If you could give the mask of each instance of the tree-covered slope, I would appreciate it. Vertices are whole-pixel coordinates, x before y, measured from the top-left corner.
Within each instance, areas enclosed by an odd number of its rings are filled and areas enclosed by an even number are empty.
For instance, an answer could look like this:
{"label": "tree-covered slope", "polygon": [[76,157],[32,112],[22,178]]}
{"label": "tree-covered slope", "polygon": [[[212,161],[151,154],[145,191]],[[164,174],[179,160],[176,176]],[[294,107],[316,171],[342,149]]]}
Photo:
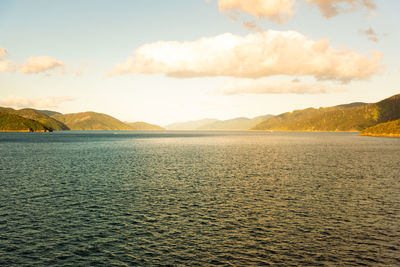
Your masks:
{"label": "tree-covered slope", "polygon": [[396,120],[383,123],[378,124],[372,127],[366,129],[361,132],[360,134],[366,136],[377,136],[396,137],[400,137],[400,119]]}
{"label": "tree-covered slope", "polygon": [[56,130],[69,130],[69,129],[66,125],[47,115],[36,110],[28,108],[17,110],[15,110],[11,108],[6,108],[0,107],[0,112],[6,112],[4,113],[14,114],[25,118],[28,119],[34,120],[39,122],[47,128],[49,129]]}
{"label": "tree-covered slope", "polygon": [[135,130],[134,128],[122,122],[115,118],[105,114],[93,112],[81,112],[83,113],[61,114],[56,114],[51,117],[63,123],[68,126],[72,130]]}
{"label": "tree-covered slope", "polygon": [[159,131],[166,130],[162,127],[157,125],[151,124],[144,122],[135,122],[131,123],[126,123],[130,126],[136,130],[140,130],[155,131]]}
{"label": "tree-covered slope", "polygon": [[33,132],[38,131],[42,132],[47,131],[52,131],[52,129],[45,126],[39,122],[34,120],[25,118],[21,116],[10,113],[0,112],[0,131],[10,131],[10,132],[14,131],[18,132],[19,131]]}
{"label": "tree-covered slope", "polygon": [[311,108],[289,112],[273,117],[263,122],[252,128],[252,130],[272,130],[295,131],[360,131],[380,123],[400,118],[400,95],[396,95],[383,100],[377,103],[367,104],[360,103],[356,105],[351,104],[332,107],[315,109]]}
{"label": "tree-covered slope", "polygon": [[62,113],[50,110],[35,110],[50,117],[57,114],[61,114]]}

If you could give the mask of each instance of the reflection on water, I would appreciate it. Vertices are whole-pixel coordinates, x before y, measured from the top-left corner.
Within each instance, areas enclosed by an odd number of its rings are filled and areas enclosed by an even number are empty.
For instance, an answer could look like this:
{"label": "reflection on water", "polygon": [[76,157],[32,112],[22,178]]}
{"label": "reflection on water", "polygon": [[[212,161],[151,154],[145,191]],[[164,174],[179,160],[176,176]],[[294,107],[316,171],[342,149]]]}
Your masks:
{"label": "reflection on water", "polygon": [[400,139],[360,137],[352,133],[339,133],[191,132],[163,132],[159,133],[107,132],[59,132],[50,134],[42,133],[0,133],[0,265],[92,265],[96,264],[115,265],[197,264],[252,265],[265,264],[326,265],[400,265]]}

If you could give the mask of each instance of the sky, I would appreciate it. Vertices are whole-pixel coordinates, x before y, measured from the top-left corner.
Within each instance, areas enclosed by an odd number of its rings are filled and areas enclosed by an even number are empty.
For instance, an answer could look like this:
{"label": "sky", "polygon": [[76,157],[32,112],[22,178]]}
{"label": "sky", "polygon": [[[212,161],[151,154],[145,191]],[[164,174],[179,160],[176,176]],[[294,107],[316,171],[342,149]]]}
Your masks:
{"label": "sky", "polygon": [[143,121],[164,126],[171,123],[208,118],[226,119],[281,113],[309,107],[322,107],[354,102],[376,102],[400,92],[400,32],[398,28],[400,9],[400,1],[394,0],[159,0],[133,1],[73,0],[65,1],[43,0],[1,0],[0,5],[0,105],[19,109],[27,107],[55,110],[64,113],[91,111],[109,114],[123,121]]}

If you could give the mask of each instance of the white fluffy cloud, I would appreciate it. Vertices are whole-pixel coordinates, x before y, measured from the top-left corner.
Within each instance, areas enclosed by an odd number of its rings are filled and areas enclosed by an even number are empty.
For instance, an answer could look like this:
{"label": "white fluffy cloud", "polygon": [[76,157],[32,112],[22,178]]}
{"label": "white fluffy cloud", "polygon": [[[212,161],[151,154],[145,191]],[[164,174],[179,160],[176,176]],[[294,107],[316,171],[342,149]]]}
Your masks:
{"label": "white fluffy cloud", "polygon": [[346,12],[355,10],[361,8],[366,8],[371,10],[376,8],[376,6],[374,2],[374,0],[305,0],[308,2],[317,5],[317,6],[324,17],[329,18],[330,18],[337,15],[341,12]]}
{"label": "white fluffy cloud", "polygon": [[62,67],[66,65],[61,61],[48,56],[39,56],[37,57],[30,57],[20,68],[21,73],[27,74],[30,73],[38,73],[46,71],[57,68],[58,67]]}
{"label": "white fluffy cloud", "polygon": [[5,60],[4,61],[4,57],[7,55],[7,51],[4,48],[0,47],[0,73],[7,71],[9,68],[10,62]]}
{"label": "white fluffy cloud", "polygon": [[3,58],[6,57],[8,53],[4,48],[0,47],[0,73],[8,71],[14,72],[19,71],[24,74],[37,73],[45,72],[47,71],[65,66],[65,63],[61,61],[54,58],[48,56],[44,56],[30,57],[25,63],[21,64],[17,64],[10,61],[7,61]]}
{"label": "white fluffy cloud", "polygon": [[135,56],[128,57],[126,63],[117,64],[108,76],[132,73],[145,74],[164,74],[168,76],[180,78],[224,76],[248,78],[258,78],[276,75],[310,75],[319,80],[339,80],[343,82],[348,82],[352,80],[365,80],[380,72],[383,68],[380,64],[383,55],[376,51],[372,51],[372,56],[363,55],[348,49],[336,49],[331,47],[328,39],[314,41],[295,31],[267,31],[247,35],[243,37],[227,33],[215,37],[205,38],[190,42],[163,41],[147,44],[140,47],[134,52]]}
{"label": "white fluffy cloud", "polygon": [[14,95],[10,95],[3,99],[0,99],[0,105],[9,106],[19,108],[31,107],[32,108],[55,108],[59,106],[61,104],[65,102],[72,101],[73,99],[69,97],[56,97],[50,96],[39,98],[28,98]]}
{"label": "white fluffy cloud", "polygon": [[239,11],[250,14],[260,19],[263,18],[269,19],[271,21],[279,24],[287,22],[291,18],[294,13],[292,9],[295,3],[295,0],[219,0],[219,8],[221,12],[239,12]]}
{"label": "white fluffy cloud", "polygon": [[291,81],[281,81],[271,80],[267,78],[263,78],[259,79],[231,79],[226,82],[220,87],[218,91],[222,94],[226,95],[247,94],[315,94],[324,94],[322,93],[345,91],[345,89],[341,87],[333,87],[329,85],[320,83],[308,83],[302,82],[296,79]]}

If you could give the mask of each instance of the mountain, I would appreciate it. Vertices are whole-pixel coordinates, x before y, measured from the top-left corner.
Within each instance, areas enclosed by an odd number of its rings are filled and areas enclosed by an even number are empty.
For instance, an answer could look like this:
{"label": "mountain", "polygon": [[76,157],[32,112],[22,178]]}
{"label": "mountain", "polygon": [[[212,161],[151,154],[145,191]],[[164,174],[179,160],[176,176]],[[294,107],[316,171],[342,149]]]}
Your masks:
{"label": "mountain", "polygon": [[46,129],[59,130],[69,130],[69,129],[66,125],[59,121],[53,118],[52,118],[45,114],[33,109],[28,108],[17,110],[15,110],[11,108],[6,108],[0,107],[0,112],[2,112],[17,115],[22,117],[28,119],[34,120],[42,124]]}
{"label": "mountain", "polygon": [[360,133],[360,135],[367,136],[377,136],[396,137],[400,137],[400,119],[396,120],[383,123],[378,124],[374,126],[368,128],[364,130]]}
{"label": "mountain", "polygon": [[50,117],[57,114],[61,114],[62,113],[54,111],[48,110],[35,110]]}
{"label": "mountain", "polygon": [[259,116],[251,119],[244,117],[240,117],[232,119],[227,120],[207,119],[191,121],[171,124],[166,126],[166,130],[247,130],[252,127],[265,120],[273,116],[274,115],[265,115]]}
{"label": "mountain", "polygon": [[261,122],[266,120],[269,118],[273,117],[273,115],[266,115],[262,116],[259,116],[252,119],[247,118],[245,117],[241,117],[227,120],[217,121],[214,122],[197,128],[199,130],[247,130],[255,126]]}
{"label": "mountain", "polygon": [[196,130],[201,127],[205,125],[213,123],[219,120],[215,119],[203,119],[201,120],[197,120],[185,122],[171,124],[166,126],[165,128],[168,130]]}
{"label": "mountain", "polygon": [[72,130],[136,130],[128,125],[120,121],[115,118],[105,114],[93,112],[80,112],[82,113],[62,114],[56,114],[51,117],[63,123],[68,126]]}
{"label": "mountain", "polygon": [[24,132],[49,132],[53,130],[50,128],[45,127],[44,125],[37,121],[30,119],[25,118],[21,116],[10,113],[2,112],[0,112],[0,132],[5,131],[15,132],[19,131]]}
{"label": "mountain", "polygon": [[164,128],[157,125],[151,124],[144,122],[134,122],[132,123],[125,123],[127,124],[136,130],[156,131],[161,131],[165,130]]}
{"label": "mountain", "polygon": [[400,94],[383,100],[379,102],[370,104],[360,103],[335,106],[336,107],[318,108],[320,109],[311,108],[284,113],[262,122],[250,130],[271,130],[294,131],[361,131],[365,129],[376,125],[380,123],[398,119],[400,118]]}

